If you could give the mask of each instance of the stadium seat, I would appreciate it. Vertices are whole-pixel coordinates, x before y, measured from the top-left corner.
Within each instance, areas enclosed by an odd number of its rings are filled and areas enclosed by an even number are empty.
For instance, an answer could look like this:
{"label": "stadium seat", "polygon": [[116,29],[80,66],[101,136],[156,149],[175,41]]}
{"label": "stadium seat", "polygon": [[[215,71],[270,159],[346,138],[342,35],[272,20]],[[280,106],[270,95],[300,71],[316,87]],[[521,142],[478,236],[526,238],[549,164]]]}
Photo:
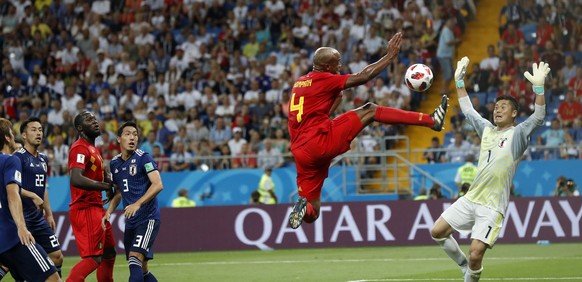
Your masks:
{"label": "stadium seat", "polygon": [[494,102],[497,97],[498,93],[497,91],[492,91],[487,93],[487,103]]}
{"label": "stadium seat", "polygon": [[478,97],[480,101],[481,105],[486,105],[487,103],[487,99],[488,93],[486,92],[478,92],[473,94],[471,94]]}

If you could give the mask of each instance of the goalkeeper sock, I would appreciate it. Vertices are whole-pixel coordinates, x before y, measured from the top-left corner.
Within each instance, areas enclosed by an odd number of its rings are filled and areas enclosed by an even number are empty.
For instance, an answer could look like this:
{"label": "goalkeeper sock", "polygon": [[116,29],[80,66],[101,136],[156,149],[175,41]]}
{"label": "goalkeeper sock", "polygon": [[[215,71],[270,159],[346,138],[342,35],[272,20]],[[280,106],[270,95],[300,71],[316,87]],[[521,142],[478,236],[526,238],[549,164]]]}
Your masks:
{"label": "goalkeeper sock", "polygon": [[100,282],[113,282],[113,271],[115,263],[115,257],[111,258],[107,258],[107,259],[103,258],[98,269],[97,270],[97,280]]}
{"label": "goalkeeper sock", "polygon": [[482,267],[478,270],[473,270],[469,268],[466,274],[465,273],[464,281],[467,282],[478,282],[480,278],[481,274],[483,270],[483,267]]}
{"label": "goalkeeper sock", "polygon": [[144,278],[144,282],[158,282],[158,281],[154,275],[150,272],[149,271],[143,274]]}
{"label": "goalkeeper sock", "polygon": [[431,127],[434,125],[434,120],[430,115],[422,113],[406,111],[394,108],[387,107],[383,106],[377,106],[374,120],[386,124],[397,124],[418,125],[422,126]]}
{"label": "goalkeeper sock", "polygon": [[303,219],[304,222],[309,223],[313,223],[317,218],[317,213],[313,206],[310,202],[307,202],[305,215]]}
{"label": "goalkeeper sock", "polygon": [[132,282],[143,282],[144,280],[144,275],[142,271],[142,263],[137,257],[133,256],[131,256],[128,261],[129,268],[130,272],[129,281]]}
{"label": "goalkeeper sock", "polygon": [[86,257],[88,258],[84,258],[80,261],[72,268],[70,273],[66,281],[69,282],[85,281],[85,278],[91,273],[98,268],[100,264],[94,259],[91,257]]}
{"label": "goalkeeper sock", "polygon": [[433,238],[441,247],[450,258],[461,267],[462,271],[466,266],[468,262],[466,257],[462,250],[461,250],[459,245],[457,241],[450,235],[445,238]]}

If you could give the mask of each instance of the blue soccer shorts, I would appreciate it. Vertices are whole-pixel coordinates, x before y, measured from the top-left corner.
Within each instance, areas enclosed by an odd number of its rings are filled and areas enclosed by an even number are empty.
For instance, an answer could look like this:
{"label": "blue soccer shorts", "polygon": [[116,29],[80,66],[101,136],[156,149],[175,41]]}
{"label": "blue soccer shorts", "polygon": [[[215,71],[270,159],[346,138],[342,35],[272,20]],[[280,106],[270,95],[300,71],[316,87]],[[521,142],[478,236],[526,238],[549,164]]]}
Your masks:
{"label": "blue soccer shorts", "polygon": [[41,246],[37,244],[23,245],[19,243],[13,247],[0,255],[0,263],[9,268],[10,271],[15,279],[30,281],[45,281],[53,274],[57,272],[57,270],[51,260]]}
{"label": "blue soccer shorts", "polygon": [[130,228],[126,227],[124,237],[124,243],[126,255],[126,259],[129,259],[129,252],[138,252],[144,255],[146,260],[152,260],[154,255],[153,249],[153,245],[157,236],[160,226],[160,220],[156,219],[150,219],[134,227]]}

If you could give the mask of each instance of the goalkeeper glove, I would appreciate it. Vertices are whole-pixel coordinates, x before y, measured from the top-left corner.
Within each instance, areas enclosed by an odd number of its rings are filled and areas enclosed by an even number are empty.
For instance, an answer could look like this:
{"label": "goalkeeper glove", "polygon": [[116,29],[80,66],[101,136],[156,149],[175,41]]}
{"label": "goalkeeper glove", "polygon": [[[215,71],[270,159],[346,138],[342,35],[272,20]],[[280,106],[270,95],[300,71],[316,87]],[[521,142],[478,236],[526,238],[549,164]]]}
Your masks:
{"label": "goalkeeper glove", "polygon": [[457,68],[455,71],[455,84],[457,88],[462,88],[465,86],[464,82],[464,78],[468,64],[469,64],[469,58],[465,56],[460,60],[457,63]]}
{"label": "goalkeeper glove", "polygon": [[549,64],[542,62],[541,61],[539,65],[533,62],[532,69],[533,75],[527,71],[523,74],[527,80],[533,84],[533,90],[536,95],[544,95],[544,86],[545,80],[550,71]]}

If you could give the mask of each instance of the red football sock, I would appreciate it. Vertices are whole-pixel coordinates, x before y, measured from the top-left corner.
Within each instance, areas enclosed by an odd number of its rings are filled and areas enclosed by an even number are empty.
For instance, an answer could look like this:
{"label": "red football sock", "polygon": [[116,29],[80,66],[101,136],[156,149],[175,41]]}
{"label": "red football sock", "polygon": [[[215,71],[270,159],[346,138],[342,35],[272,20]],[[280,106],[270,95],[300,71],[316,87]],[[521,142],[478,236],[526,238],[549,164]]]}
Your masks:
{"label": "red football sock", "polygon": [[69,282],[85,281],[85,278],[96,269],[99,267],[99,263],[89,256],[88,258],[84,258],[80,261],[72,268],[70,273],[66,281]]}
{"label": "red football sock", "polygon": [[97,280],[100,282],[113,282],[113,272],[115,261],[115,257],[111,258],[107,259],[103,258],[99,267],[97,270]]}
{"label": "red football sock", "polygon": [[307,202],[306,209],[306,213],[303,219],[304,222],[308,223],[312,223],[317,219],[317,215],[316,210],[315,210],[310,202]]}
{"label": "red football sock", "polygon": [[399,124],[418,125],[422,126],[431,127],[435,124],[433,118],[428,115],[423,113],[406,111],[398,109],[381,106],[377,106],[375,114],[375,121],[377,121],[386,124]]}

